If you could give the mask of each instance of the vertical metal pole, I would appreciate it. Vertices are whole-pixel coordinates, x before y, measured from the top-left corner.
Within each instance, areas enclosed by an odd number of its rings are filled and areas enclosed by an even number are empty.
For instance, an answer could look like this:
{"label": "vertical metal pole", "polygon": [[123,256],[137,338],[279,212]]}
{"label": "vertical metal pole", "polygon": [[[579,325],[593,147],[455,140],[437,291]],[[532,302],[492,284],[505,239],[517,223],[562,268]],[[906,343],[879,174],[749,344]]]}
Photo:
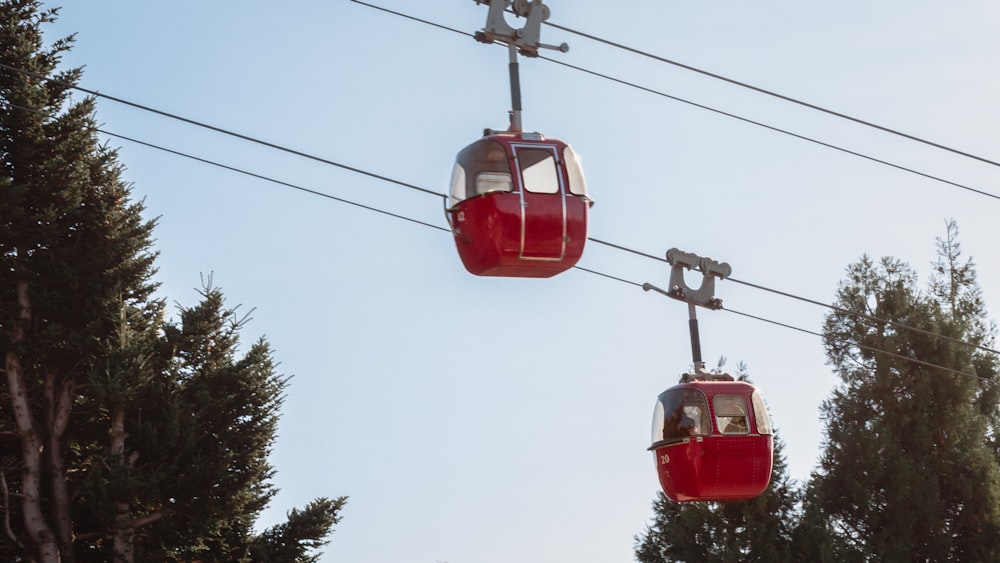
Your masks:
{"label": "vertical metal pole", "polygon": [[517,59],[517,47],[512,43],[508,44],[509,50],[509,66],[510,84],[512,105],[511,124],[511,130],[515,132],[522,132],[521,105],[521,95],[519,77],[519,71]]}
{"label": "vertical metal pole", "polygon": [[688,303],[689,315],[689,327],[691,343],[692,355],[695,370],[705,369],[701,354],[700,338],[696,313],[696,305],[692,303]]}

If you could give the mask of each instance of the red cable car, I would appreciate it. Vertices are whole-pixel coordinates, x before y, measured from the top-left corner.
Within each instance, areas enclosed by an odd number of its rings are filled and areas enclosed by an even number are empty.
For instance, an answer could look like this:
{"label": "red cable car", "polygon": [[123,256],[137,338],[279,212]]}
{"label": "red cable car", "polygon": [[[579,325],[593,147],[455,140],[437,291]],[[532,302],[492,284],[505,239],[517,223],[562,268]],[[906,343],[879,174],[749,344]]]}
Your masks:
{"label": "red cable car", "polygon": [[452,177],[450,195],[446,211],[460,257],[467,271],[479,276],[550,277],[573,267],[581,257],[587,237],[587,218],[592,202],[587,194],[585,181],[578,157],[569,145],[556,139],[547,139],[537,133],[487,131],[484,137],[468,146],[458,154]]}
{"label": "red cable car", "polygon": [[651,449],[655,452],[656,465],[660,483],[665,494],[674,501],[730,501],[756,497],[766,489],[770,480],[773,458],[773,430],[761,393],[749,383],[737,381],[727,374],[716,375],[700,371],[696,377],[686,373],[679,384],[668,389],[659,395],[654,412]]}

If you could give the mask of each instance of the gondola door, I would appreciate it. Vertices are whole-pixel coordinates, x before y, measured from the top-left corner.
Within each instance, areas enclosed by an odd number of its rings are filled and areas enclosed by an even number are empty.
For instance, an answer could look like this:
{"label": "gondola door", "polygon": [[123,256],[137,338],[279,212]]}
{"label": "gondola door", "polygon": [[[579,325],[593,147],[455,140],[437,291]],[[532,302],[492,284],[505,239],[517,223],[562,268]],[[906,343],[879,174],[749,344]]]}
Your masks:
{"label": "gondola door", "polygon": [[520,258],[525,260],[558,261],[563,259],[566,249],[567,223],[565,182],[559,166],[557,146],[519,145],[513,145],[516,165],[519,172],[521,203],[521,241]]}

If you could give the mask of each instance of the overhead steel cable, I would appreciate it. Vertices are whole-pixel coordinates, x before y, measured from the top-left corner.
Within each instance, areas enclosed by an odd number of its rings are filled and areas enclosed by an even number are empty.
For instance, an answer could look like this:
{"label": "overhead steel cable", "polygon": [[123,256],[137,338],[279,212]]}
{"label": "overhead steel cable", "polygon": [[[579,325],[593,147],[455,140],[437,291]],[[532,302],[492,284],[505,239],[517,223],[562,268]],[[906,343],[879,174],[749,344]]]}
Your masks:
{"label": "overhead steel cable", "polygon": [[903,138],[988,164],[1000,167],[1000,162],[976,155],[923,138],[865,120],[757,86],[673,60],[645,51],[547,21],[543,21],[544,24],[553,28],[644,57],[696,73],[810,109]]}
{"label": "overhead steel cable", "polygon": [[430,223],[387,211],[379,208],[367,205],[287,182],[207,159],[116,133],[98,128],[95,130],[106,135],[155,149],[223,169],[297,190],[313,195],[333,200],[395,218],[415,223],[441,231],[450,232],[449,229]]}
{"label": "overhead steel cable", "polygon": [[[930,368],[937,369],[968,377],[979,379],[985,381],[989,378],[960,370],[936,364],[871,346],[864,345],[851,340],[850,345],[873,353],[885,355],[893,358],[906,361]],[[797,327],[762,317],[723,307],[722,310],[738,315],[822,338],[826,338],[823,334],[803,328]],[[839,338],[838,342],[848,342]]]}
{"label": "overhead steel cable", "polygon": [[[97,128],[97,131],[107,135],[209,165],[308,193],[413,223],[440,231],[451,232],[446,228],[391,212],[330,195],[316,190],[307,188],[235,167],[137,139]],[[917,364],[926,367],[984,380],[982,376],[906,356],[855,342],[850,342],[853,346],[876,353]],[[721,310],[788,329],[823,338],[821,333],[724,307]],[[633,286],[643,288],[643,284],[592,269],[574,265],[575,269]],[[610,246],[630,251],[645,257],[653,256],[615,245]],[[925,334],[947,338],[942,335],[920,330]],[[762,286],[747,284],[759,289],[774,291]],[[782,295],[794,298],[798,297],[782,292],[776,292]],[[951,339],[960,344],[965,344],[961,341]]]}
{"label": "overhead steel cable", "polygon": [[[205,128],[212,131],[255,143],[277,150],[306,158],[400,186],[438,197],[447,198],[446,194],[369,171],[340,163],[246,135],[234,132],[195,120],[104,94],[68,83],[60,83],[68,87],[92,95],[101,97],[186,123]],[[895,327],[949,340],[955,343],[1000,355],[1000,351],[974,344],[893,321],[843,309],[829,304],[735,279],[729,278],[733,282],[827,308],[840,312],[861,317],[873,322],[889,324]],[[666,263],[666,259],[592,237],[587,237],[590,241],[647,258]],[[0,62],[0,67],[19,72],[44,80],[52,80],[42,75],[21,70]],[[362,207],[366,206],[342,199],[346,203]],[[20,110],[33,111],[16,105],[10,105]],[[180,153],[176,153],[199,161],[199,158]],[[316,194],[333,199],[341,199],[325,194]],[[236,169],[235,171],[250,175],[254,174]],[[288,185],[293,188],[303,190],[300,186]],[[426,224],[435,228],[446,230],[440,227]],[[171,149],[161,149],[172,153]],[[227,167],[206,161],[217,166]]]}
{"label": "overhead steel cable", "polygon": [[975,348],[987,352],[1000,355],[1000,351],[984,346],[971,343],[952,337],[894,321],[873,316],[853,311],[834,305],[792,294],[730,277],[725,280],[763,291],[830,309],[841,314],[857,316],[876,323],[886,324],[895,328],[941,339],[965,346]]}
{"label": "overhead steel cable", "polygon": [[[1000,350],[993,349],[988,347],[971,343],[945,335],[929,331],[888,319],[884,319],[863,313],[852,311],[830,304],[742,280],[735,278],[729,277],[724,279],[727,281],[803,302],[830,309],[836,312],[856,316],[877,323],[887,324],[896,328],[947,340],[957,344],[978,349],[987,352],[1000,355]],[[619,250],[664,263],[668,263],[665,257],[657,256],[591,237],[587,240]]]}
{"label": "overhead steel cable", "polygon": [[[366,205],[256,173],[144,141],[98,128],[93,129],[103,134],[191,160],[290,188],[350,205],[394,218],[403,220],[444,232],[451,232],[443,227],[371,206]],[[853,346],[927,367],[985,380],[986,378],[977,375],[857,343],[851,342]],[[807,334],[823,337],[822,334],[769,319],[723,307],[725,311]],[[617,276],[575,265],[575,269],[632,286],[643,288],[645,285]],[[604,244],[634,253],[643,257],[654,258],[653,256],[620,246],[600,241]],[[10,106],[15,108],[28,111],[34,111],[15,105]],[[791,297],[796,297],[779,291],[779,294]],[[754,285],[753,287],[773,291],[763,287]],[[923,331],[932,336],[944,336]],[[968,344],[955,340],[961,344]]]}
{"label": "overhead steel cable", "polygon": [[[800,134],[698,103],[628,81],[551,58],[539,55],[537,58],[600,78],[702,109],[789,136],[886,166],[991,198],[1000,200],[1000,195],[989,192],[914,169]],[[408,14],[358,0],[350,0],[354,3],[407,19],[468,37],[474,37],[473,34]]]}
{"label": "overhead steel cable", "polygon": [[605,246],[637,255],[646,258],[666,263],[668,262],[665,258],[649,254],[616,244],[591,237],[588,237],[588,240]]}
{"label": "overhead steel cable", "polygon": [[644,91],[692,106],[792,137],[886,166],[913,174],[994,199],[1000,200],[1000,195],[995,194],[924,172],[823,141],[722,110],[708,106],[627,81],[613,77],[561,61],[540,55],[538,58],[563,66]]}
{"label": "overhead steel cable", "polygon": [[[988,164],[1000,167],[1000,162],[983,157],[885,126],[830,109],[767,89],[734,79],[658,55],[564,26],[545,20],[542,24],[580,37],[686,70],[813,110],[913,141]],[[425,23],[429,25],[471,36],[473,35],[432,22],[397,12],[358,0],[352,0],[352,2]],[[539,57],[552,62],[560,62],[544,57]],[[567,65],[578,70],[586,70]],[[510,9],[508,13],[515,14]]]}
{"label": "overhead steel cable", "polygon": [[64,82],[48,76],[18,68],[4,63],[0,63],[0,68],[30,76],[82,92],[92,96],[108,100],[222,134],[318,162],[361,174],[411,189],[442,197],[443,194],[385,176],[378,175],[361,169],[277,144],[172,113],[86,88],[80,86],[76,84]]}
{"label": "overhead steel cable", "polygon": [[[104,134],[199,162],[315,195],[445,232],[451,232],[447,228],[338,197],[228,165],[101,129],[96,130]],[[893,321],[847,310],[839,307],[737,279],[727,277],[728,281],[793,299],[828,308],[846,314],[858,316],[874,322],[884,323],[900,328],[930,336],[944,339],[960,345],[968,346],[995,353],[1000,352],[947,336]],[[854,343],[857,347],[919,364],[928,367],[936,368],[967,376],[982,378],[976,375],[860,344]],[[819,333],[724,307],[726,311],[815,336],[824,337]],[[597,239],[588,237],[588,240],[643,257],[667,263],[664,259],[623,246]],[[642,284],[617,276],[575,265],[575,269],[616,281],[641,288]]]}
{"label": "overhead steel cable", "polygon": [[616,276],[583,267],[577,265],[572,268],[606,278],[626,284],[642,288],[643,284],[635,282]]}

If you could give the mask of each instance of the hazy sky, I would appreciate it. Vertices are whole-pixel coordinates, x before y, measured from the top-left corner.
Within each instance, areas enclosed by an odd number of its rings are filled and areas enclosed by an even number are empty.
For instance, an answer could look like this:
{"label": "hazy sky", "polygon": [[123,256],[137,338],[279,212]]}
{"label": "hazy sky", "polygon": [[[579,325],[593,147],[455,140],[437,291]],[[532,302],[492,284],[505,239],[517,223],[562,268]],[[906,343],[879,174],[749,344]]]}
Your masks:
{"label": "hazy sky", "polygon": [[[281,491],[260,524],[269,526],[316,496],[351,496],[323,562],[505,563],[567,561],[591,563],[632,560],[633,536],[644,531],[658,485],[649,444],[653,403],[691,363],[685,305],[627,284],[575,269],[548,280],[477,278],[464,272],[449,234],[111,137],[149,217],[160,217],[155,238],[164,298],[194,305],[201,276],[212,275],[232,304],[254,312],[244,342],[266,335],[291,382],[272,459]],[[581,155],[593,199],[590,236],[657,256],[673,246],[730,263],[736,279],[830,303],[847,266],[864,255],[900,257],[926,277],[947,218],[958,220],[964,254],[976,261],[988,306],[1000,307],[999,167],[923,145],[543,26],[543,42],[570,44],[569,53],[544,53],[547,57],[938,178],[922,176],[544,60],[521,60],[525,128],[567,141]],[[232,2],[94,0],[67,3],[46,39],[78,33],[66,66],[86,66],[81,86],[444,194],[456,153],[488,127],[505,128],[510,107],[505,49],[348,1]],[[995,161],[999,160],[1000,4],[988,1],[715,2],[550,0],[550,21]],[[745,363],[769,405],[795,479],[805,480],[814,467],[824,433],[818,407],[836,383],[817,337],[721,311],[699,313],[705,359]],[[106,130],[445,228],[441,198],[281,152],[103,99],[97,115]],[[724,281],[716,293],[732,309],[818,332],[827,309]],[[488,9],[470,0],[423,2],[380,0],[379,5],[472,34],[483,27]],[[590,243],[579,265],[637,283],[667,284],[664,263]],[[941,180],[995,194],[979,195]]]}

